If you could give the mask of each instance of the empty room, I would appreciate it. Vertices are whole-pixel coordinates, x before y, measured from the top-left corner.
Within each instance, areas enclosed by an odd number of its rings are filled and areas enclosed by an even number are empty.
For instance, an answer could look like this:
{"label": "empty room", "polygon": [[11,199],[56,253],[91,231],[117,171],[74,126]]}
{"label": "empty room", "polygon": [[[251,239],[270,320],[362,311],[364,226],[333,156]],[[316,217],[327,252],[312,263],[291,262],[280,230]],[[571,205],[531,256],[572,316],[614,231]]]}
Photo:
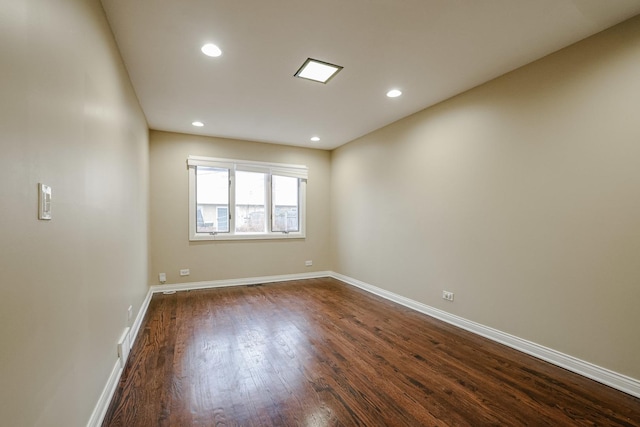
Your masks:
{"label": "empty room", "polygon": [[13,427],[264,426],[640,426],[640,46],[640,2],[636,0],[322,0],[316,1],[0,0],[0,280],[0,425]]}

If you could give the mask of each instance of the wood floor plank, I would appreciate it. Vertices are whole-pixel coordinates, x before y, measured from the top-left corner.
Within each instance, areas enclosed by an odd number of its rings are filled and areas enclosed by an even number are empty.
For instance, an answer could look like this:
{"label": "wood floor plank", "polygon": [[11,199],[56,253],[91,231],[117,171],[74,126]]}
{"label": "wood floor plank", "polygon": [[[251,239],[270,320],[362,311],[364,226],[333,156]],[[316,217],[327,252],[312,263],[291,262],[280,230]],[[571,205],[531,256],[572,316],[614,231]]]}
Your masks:
{"label": "wood floor plank", "polygon": [[172,426],[565,426],[640,426],[640,400],[555,366],[329,278],[271,284],[179,292],[172,295],[154,295],[117,390],[104,420],[103,427]]}

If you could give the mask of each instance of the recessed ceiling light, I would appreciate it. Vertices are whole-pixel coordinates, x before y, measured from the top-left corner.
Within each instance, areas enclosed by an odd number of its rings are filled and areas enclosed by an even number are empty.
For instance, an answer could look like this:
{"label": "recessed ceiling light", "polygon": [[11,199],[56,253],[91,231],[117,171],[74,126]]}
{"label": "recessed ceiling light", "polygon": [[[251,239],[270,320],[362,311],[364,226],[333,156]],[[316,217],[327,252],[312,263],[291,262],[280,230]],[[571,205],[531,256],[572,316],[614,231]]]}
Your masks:
{"label": "recessed ceiling light", "polygon": [[203,127],[204,125],[204,123],[199,121],[196,121],[192,122],[192,125],[196,127]]}
{"label": "recessed ceiling light", "polygon": [[389,91],[388,91],[386,95],[391,98],[399,97],[403,93],[399,90],[397,89],[393,89]]}
{"label": "recessed ceiling light", "polygon": [[216,57],[221,56],[222,52],[220,48],[214,44],[209,43],[202,46],[201,51],[206,55],[212,57]]}
{"label": "recessed ceiling light", "polygon": [[320,141],[320,138],[318,136],[314,136],[310,138],[311,141],[316,142]]}
{"label": "recessed ceiling light", "polygon": [[344,67],[309,58],[308,58],[296,73],[294,76],[311,80],[323,83],[326,83],[337,73]]}

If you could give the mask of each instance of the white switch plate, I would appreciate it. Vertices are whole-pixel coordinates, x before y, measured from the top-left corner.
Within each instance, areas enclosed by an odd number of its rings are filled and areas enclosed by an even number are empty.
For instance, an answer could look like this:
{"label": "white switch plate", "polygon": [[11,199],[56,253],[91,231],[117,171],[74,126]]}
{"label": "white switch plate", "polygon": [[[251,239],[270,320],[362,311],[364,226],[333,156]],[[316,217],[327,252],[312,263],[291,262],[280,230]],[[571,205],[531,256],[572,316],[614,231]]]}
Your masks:
{"label": "white switch plate", "polygon": [[180,272],[180,276],[188,276],[190,274],[190,270],[188,269],[181,269]]}
{"label": "white switch plate", "polygon": [[38,218],[41,220],[52,220],[51,209],[51,198],[52,194],[51,187],[42,183],[38,184],[39,198],[39,211]]}

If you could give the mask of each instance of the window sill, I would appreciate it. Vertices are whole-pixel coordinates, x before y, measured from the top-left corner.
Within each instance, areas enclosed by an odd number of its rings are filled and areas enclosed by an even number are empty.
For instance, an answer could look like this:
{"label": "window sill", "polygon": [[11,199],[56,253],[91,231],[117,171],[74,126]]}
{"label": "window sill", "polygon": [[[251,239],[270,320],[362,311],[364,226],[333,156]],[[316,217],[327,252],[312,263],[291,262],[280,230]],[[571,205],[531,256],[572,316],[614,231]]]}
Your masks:
{"label": "window sill", "polygon": [[215,234],[202,233],[190,236],[189,241],[224,241],[247,240],[271,240],[294,239],[304,239],[307,237],[302,233],[272,233],[250,234],[231,234],[223,233]]}

